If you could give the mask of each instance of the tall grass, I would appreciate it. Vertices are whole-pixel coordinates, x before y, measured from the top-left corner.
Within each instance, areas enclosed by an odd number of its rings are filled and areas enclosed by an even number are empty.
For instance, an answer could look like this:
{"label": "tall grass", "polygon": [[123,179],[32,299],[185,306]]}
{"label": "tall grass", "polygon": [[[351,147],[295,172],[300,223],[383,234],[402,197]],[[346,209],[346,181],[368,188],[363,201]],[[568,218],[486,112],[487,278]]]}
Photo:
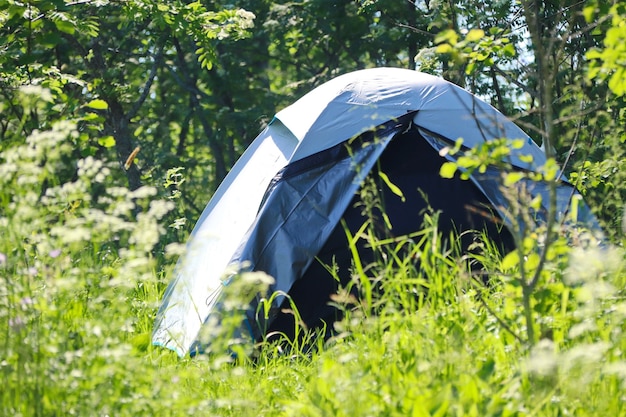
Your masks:
{"label": "tall grass", "polygon": [[[489,273],[490,285],[484,286],[450,244],[438,234],[434,217],[419,234],[403,240],[370,240],[381,254],[377,263],[356,270],[353,285],[360,289],[362,304],[341,295],[334,300],[347,311],[345,320],[337,324],[337,336],[312,350],[309,343],[294,345],[287,355],[274,345],[257,347],[255,360],[213,353],[190,360],[150,345],[151,326],[166,281],[178,250],[168,230],[167,214],[175,205],[157,188],[146,187],[133,192],[111,185],[109,178],[117,167],[94,158],[77,158],[68,144],[79,132],[77,124],[63,122],[29,136],[25,144],[4,149],[0,155],[0,345],[0,416],[132,416],[245,415],[342,416],[366,415],[459,416],[625,416],[626,351],[626,318],[624,254],[620,247],[605,248],[572,246],[560,240],[530,301],[539,341],[531,348],[526,342],[526,322],[518,264],[504,258],[486,241],[478,257]],[[75,172],[62,182],[56,180],[68,166]],[[252,277],[252,285],[265,285],[266,281]],[[234,346],[228,338],[220,346]],[[421,259],[418,269],[411,260]],[[251,353],[252,345],[240,352]]]}

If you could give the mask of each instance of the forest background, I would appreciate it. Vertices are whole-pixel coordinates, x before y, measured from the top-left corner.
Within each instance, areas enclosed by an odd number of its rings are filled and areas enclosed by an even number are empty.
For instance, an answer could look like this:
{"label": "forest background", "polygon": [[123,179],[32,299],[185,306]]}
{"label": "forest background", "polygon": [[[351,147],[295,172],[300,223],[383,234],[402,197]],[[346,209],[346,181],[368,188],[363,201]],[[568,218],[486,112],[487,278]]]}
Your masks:
{"label": "forest background", "polygon": [[[8,415],[187,415],[193,413],[229,415],[289,414],[306,415],[537,415],[623,415],[625,324],[623,244],[626,119],[626,2],[618,1],[505,0],[484,2],[462,0],[256,1],[224,2],[216,1],[0,0],[0,247],[0,365],[2,413]],[[609,254],[590,253],[588,248],[559,249],[568,262],[553,261],[539,285],[529,288],[512,279],[504,284],[513,301],[528,300],[530,304],[467,297],[475,288],[451,291],[412,318],[402,316],[393,337],[376,325],[358,329],[367,337],[342,342],[329,351],[286,358],[263,356],[255,366],[220,360],[183,361],[148,344],[154,316],[172,268],[195,221],[229,168],[276,112],[321,83],[348,71],[377,66],[405,67],[441,76],[477,94],[519,124],[565,172],[598,216],[612,248]],[[527,267],[509,257],[496,266],[511,276]],[[456,267],[439,258],[442,277],[455,284]],[[569,281],[575,263],[592,278]]]}

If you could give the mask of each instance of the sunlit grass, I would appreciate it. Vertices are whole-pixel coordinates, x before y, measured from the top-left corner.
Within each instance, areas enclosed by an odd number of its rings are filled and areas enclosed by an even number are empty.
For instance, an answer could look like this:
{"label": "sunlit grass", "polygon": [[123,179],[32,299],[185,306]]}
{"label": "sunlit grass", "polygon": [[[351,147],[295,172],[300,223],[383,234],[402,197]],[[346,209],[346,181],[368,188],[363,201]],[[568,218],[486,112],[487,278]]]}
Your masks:
{"label": "sunlit grass", "polygon": [[[427,416],[624,415],[626,324],[624,250],[559,246],[563,252],[546,267],[548,272],[531,299],[540,340],[532,349],[525,341],[525,320],[516,272],[487,241],[476,257],[485,267],[491,282],[486,287],[448,240],[436,234],[436,215],[411,239],[369,241],[381,254],[379,262],[356,270],[352,285],[360,291],[362,303],[340,294],[333,301],[345,308],[346,319],[336,325],[336,336],[324,343],[313,338],[285,349],[277,345],[247,346],[237,359],[225,352],[180,359],[175,353],[151,346],[150,337],[155,313],[176,258],[164,255],[165,244],[174,243],[166,215],[175,205],[155,187],[132,192],[104,181],[112,166],[93,160],[72,160],[71,148],[58,147],[48,155],[35,153],[26,144],[0,156],[4,174],[0,179],[0,313],[0,415],[46,416],[207,415],[236,416],[280,415],[309,416],[399,415]],[[76,126],[64,124],[48,135],[38,132],[37,141],[55,143],[76,133]],[[64,183],[54,184],[54,171],[70,158],[78,175]],[[233,347],[227,338],[214,346]],[[417,269],[413,259],[421,259]],[[233,313],[243,306],[233,305]]]}

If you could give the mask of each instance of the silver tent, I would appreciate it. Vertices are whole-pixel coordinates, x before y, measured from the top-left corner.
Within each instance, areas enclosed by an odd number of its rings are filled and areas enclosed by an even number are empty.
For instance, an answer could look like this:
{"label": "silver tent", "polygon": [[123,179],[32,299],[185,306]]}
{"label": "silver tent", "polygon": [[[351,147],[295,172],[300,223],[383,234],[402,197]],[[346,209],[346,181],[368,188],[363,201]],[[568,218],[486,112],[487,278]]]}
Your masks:
{"label": "silver tent", "polygon": [[[419,130],[421,136],[434,150],[449,145],[460,137],[468,148],[498,138],[523,139],[523,147],[514,150],[509,157],[510,166],[524,170],[535,170],[546,162],[545,154],[525,133],[491,106],[470,93],[438,77],[413,71],[393,68],[378,68],[357,71],[340,76],[320,86],[277,114],[264,131],[257,137],[231,170],[207,205],[190,236],[186,253],[180,260],[159,311],[153,335],[153,343],[173,349],[181,355],[189,354],[207,317],[219,307],[226,273],[232,265],[246,264],[250,269],[269,273],[276,281],[271,290],[287,292],[303,275],[340,220],[358,188],[394,136],[410,128]],[[470,178],[496,209],[505,203],[496,183],[487,176]],[[250,314],[242,329],[258,340],[260,330],[254,314]],[[560,210],[566,212],[570,200],[559,199]],[[560,195],[572,195],[576,191],[568,186]]]}

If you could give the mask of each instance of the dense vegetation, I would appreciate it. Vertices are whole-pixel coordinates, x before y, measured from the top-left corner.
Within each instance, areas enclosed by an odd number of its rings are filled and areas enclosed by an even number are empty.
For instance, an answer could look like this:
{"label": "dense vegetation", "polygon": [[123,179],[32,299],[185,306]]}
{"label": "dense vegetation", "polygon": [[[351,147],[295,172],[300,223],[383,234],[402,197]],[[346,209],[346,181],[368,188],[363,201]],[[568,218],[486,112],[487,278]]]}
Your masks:
{"label": "dense vegetation", "polygon": [[[626,361],[626,311],[623,239],[626,167],[626,4],[622,1],[528,1],[352,0],[240,1],[234,9],[229,2],[159,0],[0,0],[0,234],[0,414],[32,416],[81,415],[453,415],[500,416],[625,415]],[[608,242],[600,249],[583,234],[565,233],[552,223],[519,233],[519,250],[501,257],[485,243],[480,256],[492,279],[490,289],[480,286],[452,249],[442,242],[431,222],[425,225],[422,244],[410,250],[424,261],[420,271],[391,256],[369,271],[387,283],[382,296],[361,289],[372,303],[350,310],[337,338],[314,352],[297,346],[285,355],[270,345],[253,359],[218,355],[188,360],[149,345],[155,312],[172,268],[195,219],[233,162],[277,110],[338,73],[374,66],[399,66],[440,75],[483,97],[523,127],[551,158],[540,179],[554,183],[558,166],[578,186],[604,226]],[[492,154],[467,156],[468,164],[494,162]],[[422,297],[406,297],[416,287],[429,289]]]}

